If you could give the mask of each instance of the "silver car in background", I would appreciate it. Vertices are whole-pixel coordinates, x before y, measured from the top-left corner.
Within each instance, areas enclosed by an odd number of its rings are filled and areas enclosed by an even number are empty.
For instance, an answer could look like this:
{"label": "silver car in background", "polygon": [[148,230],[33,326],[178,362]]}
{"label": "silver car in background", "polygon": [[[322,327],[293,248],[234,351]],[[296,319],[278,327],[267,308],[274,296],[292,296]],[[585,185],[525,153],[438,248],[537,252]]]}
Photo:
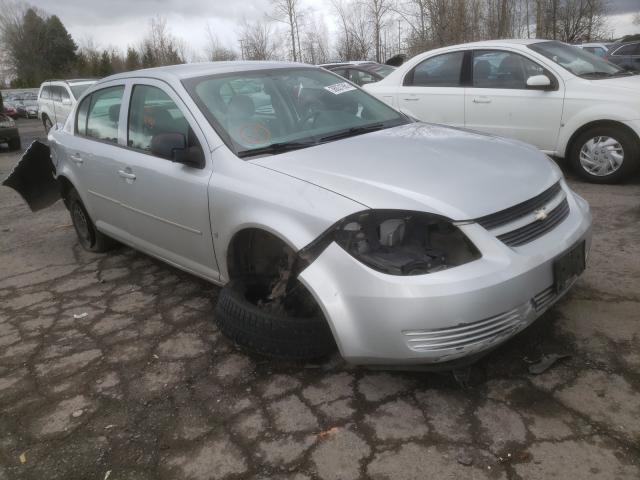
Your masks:
{"label": "silver car in background", "polygon": [[588,203],[569,189],[558,167],[545,155],[521,142],[430,124],[415,122],[336,75],[316,67],[274,62],[224,62],[174,66],[120,74],[100,80],[82,96],[63,129],[49,133],[51,153],[57,181],[82,245],[91,251],[105,251],[114,239],[225,288],[220,292],[215,317],[222,331],[243,346],[260,353],[289,358],[305,358],[326,354],[335,344],[347,362],[381,365],[452,364],[478,357],[527,327],[568,290],[584,268],[590,245],[591,219]]}

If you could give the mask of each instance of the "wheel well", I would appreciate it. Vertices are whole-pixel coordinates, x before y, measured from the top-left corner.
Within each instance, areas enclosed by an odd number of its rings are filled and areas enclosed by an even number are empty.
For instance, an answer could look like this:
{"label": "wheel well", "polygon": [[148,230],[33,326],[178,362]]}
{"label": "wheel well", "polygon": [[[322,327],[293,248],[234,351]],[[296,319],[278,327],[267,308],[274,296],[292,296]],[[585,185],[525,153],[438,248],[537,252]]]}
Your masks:
{"label": "wheel well", "polygon": [[61,196],[66,206],[68,206],[68,195],[70,190],[74,188],[73,184],[64,176],[60,176],[57,178],[60,188]]}
{"label": "wheel well", "polygon": [[574,143],[578,137],[588,130],[595,127],[614,127],[622,129],[631,134],[636,138],[636,141],[640,142],[640,139],[636,133],[631,128],[624,124],[620,122],[611,120],[598,120],[586,124],[582,126],[577,130],[573,134],[568,141],[567,146],[565,150],[565,158],[569,158],[570,153]]}
{"label": "wheel well", "polygon": [[235,234],[230,243],[227,253],[227,267],[230,279],[238,278],[250,275],[256,275],[264,277],[277,277],[283,264],[295,253],[282,239],[264,230],[256,228],[249,228]]}

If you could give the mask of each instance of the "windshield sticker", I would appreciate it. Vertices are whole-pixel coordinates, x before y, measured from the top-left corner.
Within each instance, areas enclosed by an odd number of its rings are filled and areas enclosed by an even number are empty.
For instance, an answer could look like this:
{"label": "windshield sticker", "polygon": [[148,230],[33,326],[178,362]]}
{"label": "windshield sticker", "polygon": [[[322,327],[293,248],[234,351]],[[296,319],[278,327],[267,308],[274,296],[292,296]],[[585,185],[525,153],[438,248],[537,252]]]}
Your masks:
{"label": "windshield sticker", "polygon": [[332,84],[334,85],[325,86],[324,89],[336,95],[350,91],[355,90],[356,90],[356,87],[346,82],[340,82],[342,83]]}

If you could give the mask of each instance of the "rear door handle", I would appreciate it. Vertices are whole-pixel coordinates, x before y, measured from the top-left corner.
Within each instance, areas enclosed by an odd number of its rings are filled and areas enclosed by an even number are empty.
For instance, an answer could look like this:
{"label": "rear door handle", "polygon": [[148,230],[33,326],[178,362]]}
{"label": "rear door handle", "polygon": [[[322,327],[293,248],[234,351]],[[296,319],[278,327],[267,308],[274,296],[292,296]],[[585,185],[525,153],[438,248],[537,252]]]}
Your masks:
{"label": "rear door handle", "polygon": [[118,174],[123,178],[127,179],[134,180],[136,179],[136,175],[132,173],[130,173],[124,170],[118,170]]}
{"label": "rear door handle", "polygon": [[491,103],[491,99],[488,97],[476,97],[473,99],[473,103],[480,104],[482,104]]}
{"label": "rear door handle", "polygon": [[419,97],[410,97],[406,98],[403,98],[404,101],[418,101],[419,99]]}
{"label": "rear door handle", "polygon": [[78,165],[80,165],[84,163],[84,160],[78,155],[80,154],[71,154],[69,157],[70,159]]}

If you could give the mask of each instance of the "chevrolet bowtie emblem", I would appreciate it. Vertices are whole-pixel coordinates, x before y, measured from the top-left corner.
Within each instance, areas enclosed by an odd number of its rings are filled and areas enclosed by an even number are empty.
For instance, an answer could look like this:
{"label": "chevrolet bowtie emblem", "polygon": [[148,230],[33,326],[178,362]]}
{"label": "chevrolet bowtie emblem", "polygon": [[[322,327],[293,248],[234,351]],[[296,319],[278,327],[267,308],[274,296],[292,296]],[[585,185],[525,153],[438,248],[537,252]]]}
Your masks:
{"label": "chevrolet bowtie emblem", "polygon": [[545,220],[548,216],[548,214],[544,208],[540,209],[539,209],[534,212],[535,218],[535,220],[540,221],[541,221]]}

